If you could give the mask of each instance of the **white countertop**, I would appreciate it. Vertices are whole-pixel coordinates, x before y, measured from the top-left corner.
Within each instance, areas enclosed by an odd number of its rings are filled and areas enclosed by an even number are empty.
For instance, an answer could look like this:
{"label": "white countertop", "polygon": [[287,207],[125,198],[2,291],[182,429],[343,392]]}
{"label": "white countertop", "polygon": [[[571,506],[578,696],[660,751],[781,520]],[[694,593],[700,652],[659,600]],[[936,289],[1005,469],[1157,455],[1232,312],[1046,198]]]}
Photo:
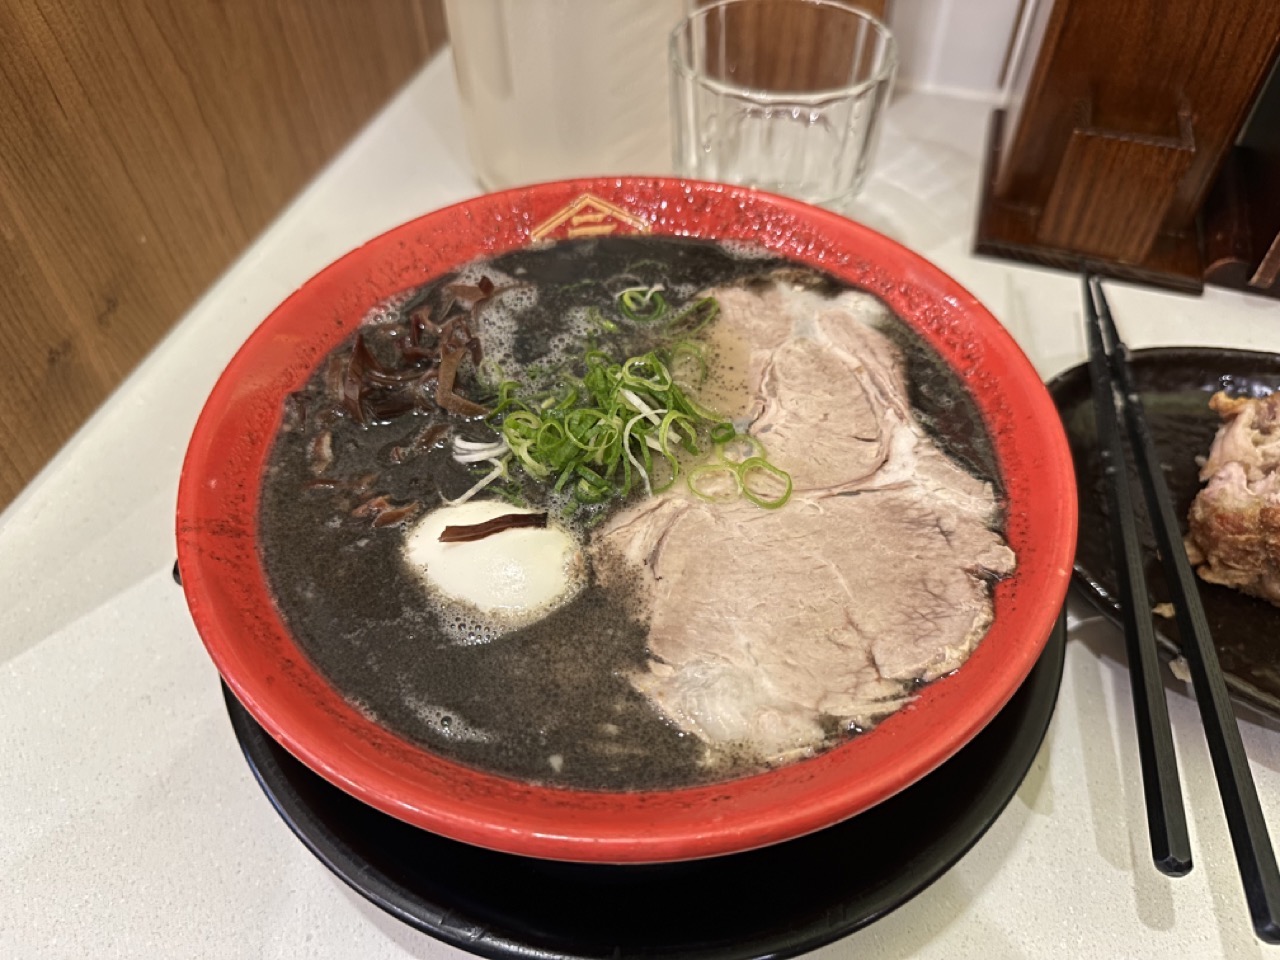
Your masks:
{"label": "white countertop", "polygon": [[[383,915],[335,878],[295,839],[256,786],[230,730],[215,674],[172,581],[174,504],[181,459],[198,411],[223,365],[259,321],[306,278],[360,242],[423,212],[477,193],[464,147],[449,56],[436,59],[256,242],[0,518],[0,957],[176,957],[441,958],[465,956]],[[1150,864],[1123,645],[1109,624],[1076,618],[1056,718],[1028,778],[998,822],[964,859],[923,894],[871,927],[817,952],[823,958],[1132,958],[1280,956],[1253,938],[1194,702],[1172,679],[1170,702],[1197,864],[1185,879],[1166,879]],[[987,104],[908,93],[891,105],[876,167],[854,215],[935,261],[990,306],[1047,377],[1084,358],[1079,285],[1070,275],[974,258],[969,253]],[[1218,290],[1193,298],[1109,284],[1111,304],[1132,346],[1200,343],[1280,351],[1280,304]],[[1280,834],[1280,723],[1242,710],[1242,733],[1273,834]]]}

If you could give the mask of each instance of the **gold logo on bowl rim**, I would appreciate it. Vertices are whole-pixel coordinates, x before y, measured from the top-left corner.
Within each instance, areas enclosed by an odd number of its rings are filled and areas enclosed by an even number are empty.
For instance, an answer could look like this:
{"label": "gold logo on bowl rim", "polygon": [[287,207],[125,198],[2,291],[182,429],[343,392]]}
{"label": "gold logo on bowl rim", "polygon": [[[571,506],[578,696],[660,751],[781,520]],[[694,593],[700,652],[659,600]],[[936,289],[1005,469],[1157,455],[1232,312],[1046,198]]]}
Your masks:
{"label": "gold logo on bowl rim", "polygon": [[609,235],[621,229],[627,232],[647,233],[650,229],[649,222],[612,203],[589,193],[580,196],[533,229],[529,238],[536,241],[550,238],[560,232],[563,238],[573,238]]}

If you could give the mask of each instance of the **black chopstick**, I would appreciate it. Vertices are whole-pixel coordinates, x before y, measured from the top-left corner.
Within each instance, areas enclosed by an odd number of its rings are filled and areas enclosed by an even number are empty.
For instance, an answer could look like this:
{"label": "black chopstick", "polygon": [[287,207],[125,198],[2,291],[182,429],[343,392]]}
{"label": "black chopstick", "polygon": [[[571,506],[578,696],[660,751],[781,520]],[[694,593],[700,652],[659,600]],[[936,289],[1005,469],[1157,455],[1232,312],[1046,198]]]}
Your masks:
{"label": "black chopstick", "polygon": [[1129,368],[1127,347],[1121,340],[1099,281],[1090,277],[1102,334],[1109,343],[1110,367],[1123,412],[1166,577],[1173,592],[1182,648],[1192,674],[1193,686],[1255,932],[1264,941],[1280,944],[1280,872],[1229,698],[1195,580],[1181,538],[1180,529],[1145,414]]}
{"label": "black chopstick", "polygon": [[1098,318],[1087,274],[1083,285],[1089,347],[1089,366],[1098,442],[1112,517],[1113,558],[1119,581],[1122,620],[1128,655],[1138,744],[1152,854],[1158,870],[1177,877],[1191,871],[1192,857],[1175,751],[1149,605],[1143,559],[1134,516],[1105,339]]}

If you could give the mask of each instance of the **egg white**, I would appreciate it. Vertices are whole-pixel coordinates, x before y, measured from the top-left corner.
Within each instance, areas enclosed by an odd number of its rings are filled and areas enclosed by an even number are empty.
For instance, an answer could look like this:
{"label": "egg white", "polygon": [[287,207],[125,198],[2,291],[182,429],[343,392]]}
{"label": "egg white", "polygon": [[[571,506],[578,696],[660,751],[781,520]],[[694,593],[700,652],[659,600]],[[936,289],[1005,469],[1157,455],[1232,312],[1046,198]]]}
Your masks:
{"label": "egg white", "polygon": [[405,561],[431,595],[463,605],[501,626],[520,626],[538,620],[576,595],[584,582],[585,560],[576,538],[551,522],[544,528],[512,528],[475,541],[443,543],[438,539],[446,526],[479,524],[507,514],[536,512],[493,500],[475,500],[454,506],[443,506],[425,515],[407,534],[404,551]]}

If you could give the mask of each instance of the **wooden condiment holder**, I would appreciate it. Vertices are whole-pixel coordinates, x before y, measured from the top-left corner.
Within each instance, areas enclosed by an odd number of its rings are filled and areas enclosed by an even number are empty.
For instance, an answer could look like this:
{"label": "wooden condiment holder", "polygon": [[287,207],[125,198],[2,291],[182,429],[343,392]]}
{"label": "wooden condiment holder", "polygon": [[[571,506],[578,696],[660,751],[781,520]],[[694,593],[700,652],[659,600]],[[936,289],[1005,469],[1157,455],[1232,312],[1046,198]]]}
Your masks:
{"label": "wooden condiment holder", "polygon": [[1143,0],[1119,5],[1103,0],[1047,0],[1038,5],[1028,31],[1030,55],[1012,78],[1010,107],[992,116],[974,252],[1077,270],[1086,262],[1098,273],[1185,291],[1200,291],[1207,280],[1280,296],[1280,215],[1271,195],[1280,200],[1280,162],[1270,163],[1265,149],[1245,158],[1234,147],[1280,51],[1280,4],[1265,0]]}

